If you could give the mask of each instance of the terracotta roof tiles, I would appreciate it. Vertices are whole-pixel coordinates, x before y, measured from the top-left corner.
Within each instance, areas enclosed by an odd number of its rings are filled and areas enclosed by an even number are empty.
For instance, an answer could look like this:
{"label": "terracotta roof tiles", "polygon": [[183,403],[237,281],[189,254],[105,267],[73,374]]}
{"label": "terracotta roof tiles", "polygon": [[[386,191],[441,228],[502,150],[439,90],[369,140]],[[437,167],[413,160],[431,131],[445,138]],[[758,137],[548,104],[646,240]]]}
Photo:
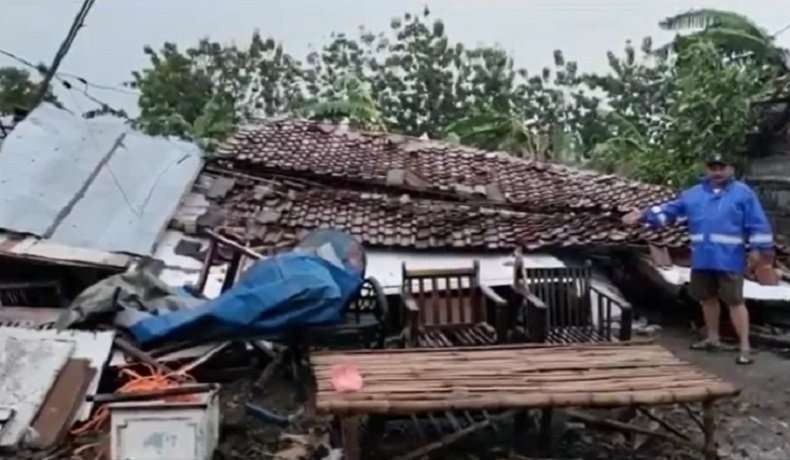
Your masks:
{"label": "terracotta roof tiles", "polygon": [[613,210],[624,211],[635,206],[644,206],[670,198],[673,192],[665,188],[626,180],[617,176],[592,173],[556,164],[518,159],[499,152],[487,152],[448,143],[380,133],[360,133],[337,126],[299,120],[280,120],[250,125],[238,131],[219,151],[225,158],[217,162],[224,168],[257,174],[275,172],[335,180],[342,180],[361,185],[399,186],[407,189],[439,192],[463,196],[488,197],[499,192],[506,202],[534,211],[583,210]]}

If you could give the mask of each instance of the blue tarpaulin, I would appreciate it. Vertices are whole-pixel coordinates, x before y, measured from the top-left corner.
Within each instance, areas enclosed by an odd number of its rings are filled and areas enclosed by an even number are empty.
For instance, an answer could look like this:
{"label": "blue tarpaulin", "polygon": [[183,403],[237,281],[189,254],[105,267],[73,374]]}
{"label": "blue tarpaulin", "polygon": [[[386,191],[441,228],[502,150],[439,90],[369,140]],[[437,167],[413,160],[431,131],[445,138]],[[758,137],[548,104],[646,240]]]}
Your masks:
{"label": "blue tarpaulin", "polygon": [[216,299],[199,306],[145,319],[131,326],[129,330],[139,343],[148,344],[165,340],[193,339],[203,337],[234,337],[256,335],[275,335],[292,330],[313,326],[336,324],[343,320],[344,310],[360,289],[362,278],[358,273],[341,268],[318,256],[304,253],[292,252],[256,262],[241,278],[235,286]]}

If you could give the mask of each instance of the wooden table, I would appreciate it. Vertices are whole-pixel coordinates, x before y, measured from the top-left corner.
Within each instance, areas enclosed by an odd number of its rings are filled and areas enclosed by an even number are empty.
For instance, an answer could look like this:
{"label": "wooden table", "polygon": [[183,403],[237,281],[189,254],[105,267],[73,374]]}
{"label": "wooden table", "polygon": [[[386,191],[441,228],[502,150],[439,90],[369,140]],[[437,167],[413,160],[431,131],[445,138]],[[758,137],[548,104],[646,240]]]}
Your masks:
{"label": "wooden table", "polygon": [[[736,395],[740,392],[735,386],[680,359],[661,346],[642,343],[620,343],[614,344],[546,345],[527,345],[474,348],[412,349],[313,353],[311,361],[317,384],[316,407],[318,412],[340,416],[347,458],[353,460],[359,457],[357,425],[360,415],[384,414],[407,415],[436,411],[520,409],[576,407],[603,408],[701,402],[703,407],[704,450],[709,459],[715,458],[713,402],[717,399]],[[336,393],[331,382],[331,369],[338,364],[352,364],[358,368],[365,384],[360,392]]]}

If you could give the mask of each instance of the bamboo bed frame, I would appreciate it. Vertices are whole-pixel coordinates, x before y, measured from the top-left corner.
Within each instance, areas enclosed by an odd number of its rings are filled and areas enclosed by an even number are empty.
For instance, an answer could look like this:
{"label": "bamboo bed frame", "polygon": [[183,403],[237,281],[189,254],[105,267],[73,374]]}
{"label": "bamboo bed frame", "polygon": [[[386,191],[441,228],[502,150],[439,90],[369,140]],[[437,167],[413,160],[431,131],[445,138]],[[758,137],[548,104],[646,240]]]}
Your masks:
{"label": "bamboo bed frame", "polygon": [[[411,349],[340,352],[320,352],[312,354],[311,361],[317,385],[315,403],[317,412],[335,415],[340,418],[347,460],[360,459],[358,424],[361,415],[408,415],[436,411],[466,410],[543,409],[574,407],[599,408],[627,407],[700,402],[703,406],[703,433],[706,441],[700,448],[708,459],[716,459],[714,436],[714,402],[718,399],[738,395],[739,389],[715,376],[679,359],[663,347],[647,343],[626,342],[613,344],[539,345],[519,345],[476,348]],[[337,393],[331,384],[331,369],[338,364],[352,364],[358,368],[364,383],[362,390],[351,393]]]}

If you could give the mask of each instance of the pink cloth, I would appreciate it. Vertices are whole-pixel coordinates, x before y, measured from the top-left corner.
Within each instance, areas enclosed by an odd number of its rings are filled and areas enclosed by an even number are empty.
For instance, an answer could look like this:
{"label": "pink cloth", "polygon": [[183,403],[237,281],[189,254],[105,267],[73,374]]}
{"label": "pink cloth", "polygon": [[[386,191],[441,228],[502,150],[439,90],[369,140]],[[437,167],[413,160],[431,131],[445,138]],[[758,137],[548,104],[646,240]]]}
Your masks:
{"label": "pink cloth", "polygon": [[339,364],[333,366],[330,370],[332,384],[336,392],[353,392],[360,391],[363,386],[363,380],[357,367],[352,364]]}

